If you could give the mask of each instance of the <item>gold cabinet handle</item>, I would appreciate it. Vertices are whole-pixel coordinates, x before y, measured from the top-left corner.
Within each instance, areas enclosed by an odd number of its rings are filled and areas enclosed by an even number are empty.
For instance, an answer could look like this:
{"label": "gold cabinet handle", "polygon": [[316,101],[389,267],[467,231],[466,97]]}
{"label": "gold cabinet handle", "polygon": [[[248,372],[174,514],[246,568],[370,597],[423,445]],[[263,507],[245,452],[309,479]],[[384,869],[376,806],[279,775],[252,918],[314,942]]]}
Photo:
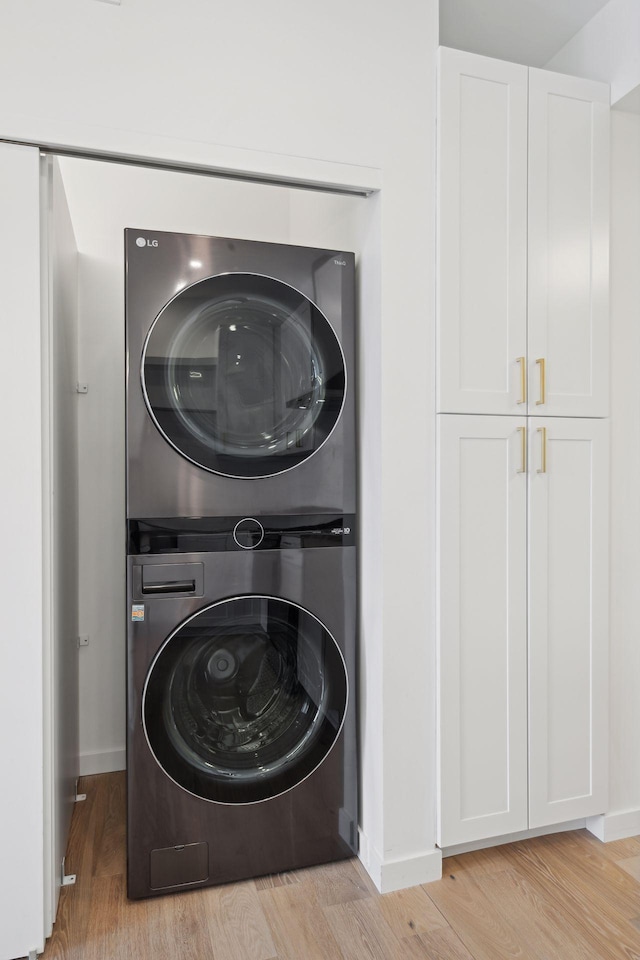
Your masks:
{"label": "gold cabinet handle", "polygon": [[536,400],[536,405],[540,405],[546,403],[546,382],[545,359],[543,358],[536,359],[536,363],[540,368],[540,399]]}
{"label": "gold cabinet handle", "polygon": [[520,399],[516,402],[520,404],[526,403],[527,398],[526,387],[526,358],[523,356],[517,358],[516,362],[520,365]]}
{"label": "gold cabinet handle", "polygon": [[543,474],[547,472],[547,428],[543,427],[537,428],[537,432],[541,434],[541,467],[537,471],[538,474]]}
{"label": "gold cabinet handle", "polygon": [[516,473],[525,473],[527,464],[526,463],[526,427],[518,427],[517,429],[521,436],[521,467]]}

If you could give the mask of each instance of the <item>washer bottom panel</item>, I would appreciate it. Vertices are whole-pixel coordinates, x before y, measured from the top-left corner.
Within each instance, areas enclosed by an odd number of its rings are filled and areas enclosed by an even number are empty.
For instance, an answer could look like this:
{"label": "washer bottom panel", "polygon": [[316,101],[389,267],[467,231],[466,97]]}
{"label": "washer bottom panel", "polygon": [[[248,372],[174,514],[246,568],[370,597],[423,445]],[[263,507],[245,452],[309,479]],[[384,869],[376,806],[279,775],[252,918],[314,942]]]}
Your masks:
{"label": "washer bottom panel", "polygon": [[149,857],[149,884],[152,890],[162,891],[168,888],[182,887],[206,882],[209,877],[209,846],[207,842],[196,842],[151,850]]}

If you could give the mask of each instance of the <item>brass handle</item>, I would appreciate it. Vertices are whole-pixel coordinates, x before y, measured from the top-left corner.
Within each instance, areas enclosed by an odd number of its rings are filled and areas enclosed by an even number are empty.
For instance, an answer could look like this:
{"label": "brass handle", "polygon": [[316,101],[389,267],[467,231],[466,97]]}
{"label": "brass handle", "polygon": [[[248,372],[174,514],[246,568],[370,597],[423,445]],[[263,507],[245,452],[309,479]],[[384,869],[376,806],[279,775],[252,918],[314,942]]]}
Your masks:
{"label": "brass handle", "polygon": [[521,435],[521,469],[518,470],[517,473],[526,473],[526,427],[519,427],[517,428]]}
{"label": "brass handle", "polygon": [[536,400],[536,405],[540,405],[546,403],[546,382],[545,361],[544,357],[536,359],[536,363],[540,368],[540,399]]}
{"label": "brass handle", "polygon": [[516,402],[520,404],[526,403],[527,398],[526,389],[526,358],[523,356],[517,358],[516,362],[520,365],[520,399]]}
{"label": "brass handle", "polygon": [[547,472],[547,428],[543,427],[536,430],[542,435],[541,439],[542,443],[541,450],[541,468],[537,469],[537,473],[542,474]]}

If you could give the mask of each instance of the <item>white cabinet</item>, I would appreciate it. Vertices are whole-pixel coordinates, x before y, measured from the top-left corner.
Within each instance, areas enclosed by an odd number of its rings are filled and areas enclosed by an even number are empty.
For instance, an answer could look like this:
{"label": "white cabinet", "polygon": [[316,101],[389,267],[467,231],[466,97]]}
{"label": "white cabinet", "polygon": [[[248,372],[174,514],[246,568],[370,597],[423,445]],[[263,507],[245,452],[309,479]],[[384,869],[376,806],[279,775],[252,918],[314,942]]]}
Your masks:
{"label": "white cabinet", "polygon": [[[608,416],[609,402],[608,274],[609,162],[609,89],[601,83],[533,69],[529,70],[529,183],[528,246],[529,250],[528,327],[531,412],[547,416]],[[546,361],[546,388],[542,397],[539,358]]]}
{"label": "white cabinet", "polygon": [[529,519],[529,702],[530,783],[529,826],[537,827],[605,812],[607,799],[608,677],[608,592],[609,430],[608,421],[571,418],[534,419],[530,428]]}
{"label": "white cabinet", "polygon": [[442,48],[439,65],[438,162],[438,337],[437,408],[439,412],[522,415],[602,417],[608,415],[608,209],[609,91],[606,85]]}
{"label": "white cabinet", "polygon": [[441,795],[440,844],[447,845],[524,830],[527,826],[527,718],[526,525],[525,418],[441,416],[439,420],[439,611]]}
{"label": "white cabinet", "polygon": [[438,331],[439,347],[438,410],[448,412],[523,413],[521,375],[525,373],[515,358],[526,359],[527,153],[527,67],[442,48],[440,52],[438,132]]}
{"label": "white cabinet", "polygon": [[608,301],[609,91],[606,85],[441,48],[439,70],[438,162],[438,337],[437,404],[439,427],[440,844],[450,846],[605,812],[607,778],[608,426],[602,418],[608,416]]}
{"label": "white cabinet", "polygon": [[439,843],[448,846],[601,813],[606,809],[607,619],[608,424],[603,420],[477,416],[439,416],[439,426],[439,642],[440,804]]}

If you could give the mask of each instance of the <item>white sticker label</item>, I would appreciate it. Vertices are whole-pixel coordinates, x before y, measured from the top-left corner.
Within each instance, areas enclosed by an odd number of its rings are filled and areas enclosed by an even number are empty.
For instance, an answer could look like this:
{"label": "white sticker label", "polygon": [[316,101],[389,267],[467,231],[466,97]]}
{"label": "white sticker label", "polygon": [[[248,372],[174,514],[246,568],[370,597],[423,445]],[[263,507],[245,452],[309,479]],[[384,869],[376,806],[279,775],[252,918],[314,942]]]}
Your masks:
{"label": "white sticker label", "polygon": [[131,611],[131,618],[132,622],[139,621],[144,621],[145,617],[145,604],[132,604]]}

